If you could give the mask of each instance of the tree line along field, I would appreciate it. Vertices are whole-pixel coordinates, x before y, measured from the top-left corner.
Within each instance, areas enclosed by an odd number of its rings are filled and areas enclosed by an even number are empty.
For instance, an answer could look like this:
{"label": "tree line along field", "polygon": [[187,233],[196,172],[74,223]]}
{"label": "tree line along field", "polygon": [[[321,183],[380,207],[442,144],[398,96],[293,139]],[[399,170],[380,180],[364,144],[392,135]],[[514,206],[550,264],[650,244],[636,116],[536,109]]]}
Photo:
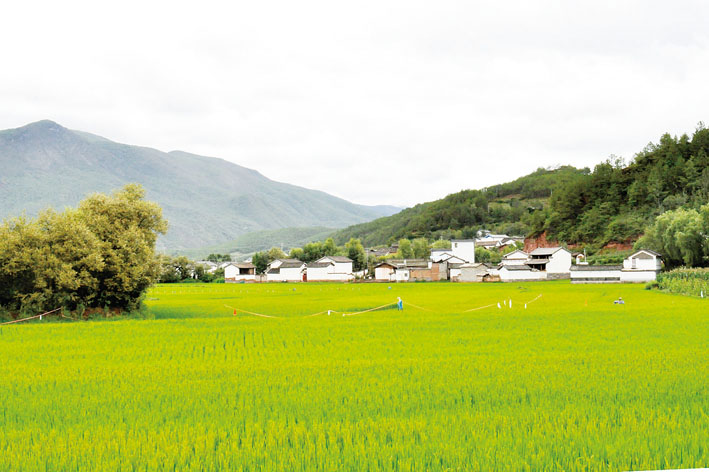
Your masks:
{"label": "tree line along field", "polygon": [[[708,300],[648,291],[637,285],[573,285],[564,281],[516,284],[364,284],[158,285],[148,294],[146,319],[87,322],[46,322],[0,326],[0,470],[308,470],[632,470],[699,467],[709,465],[709,307]],[[353,313],[394,302],[401,296],[405,310],[387,309],[345,317],[340,313],[304,317],[328,309]],[[275,317],[267,318],[246,314],[243,310]],[[620,296],[626,304],[612,304]]]}

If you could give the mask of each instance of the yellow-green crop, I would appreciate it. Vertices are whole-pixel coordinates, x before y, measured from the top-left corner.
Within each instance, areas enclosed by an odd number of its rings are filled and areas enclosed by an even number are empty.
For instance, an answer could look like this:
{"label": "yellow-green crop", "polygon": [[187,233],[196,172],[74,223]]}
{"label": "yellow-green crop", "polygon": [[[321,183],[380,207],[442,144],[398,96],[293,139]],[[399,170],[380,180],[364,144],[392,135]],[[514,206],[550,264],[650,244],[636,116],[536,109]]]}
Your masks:
{"label": "yellow-green crop", "polygon": [[[514,284],[348,284],[160,285],[149,293],[147,320],[18,324],[0,327],[0,470],[121,470],[325,470],[632,470],[700,467],[709,465],[709,303],[705,300],[648,291],[637,285],[572,285],[562,282]],[[401,296],[405,310],[386,309],[348,317],[341,315],[395,302]],[[262,319],[245,311],[280,317]],[[303,317],[329,309],[337,313]],[[612,304],[621,296],[626,304]]]}

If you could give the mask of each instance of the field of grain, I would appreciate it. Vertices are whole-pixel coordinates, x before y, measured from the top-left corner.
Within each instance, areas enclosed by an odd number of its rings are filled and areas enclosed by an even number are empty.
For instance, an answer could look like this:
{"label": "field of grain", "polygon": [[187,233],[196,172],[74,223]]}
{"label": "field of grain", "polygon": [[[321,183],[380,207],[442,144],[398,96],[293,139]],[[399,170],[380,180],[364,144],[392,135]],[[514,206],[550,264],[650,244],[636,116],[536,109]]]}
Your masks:
{"label": "field of grain", "polygon": [[[19,324],[0,327],[0,470],[44,471],[131,470],[634,470],[709,466],[709,301],[645,290],[639,285],[573,285],[562,281],[518,284],[452,284],[448,283],[364,284],[161,285],[150,290],[146,319]],[[344,316],[395,302],[401,296],[405,310],[388,309]],[[620,296],[626,304],[612,304]]]}

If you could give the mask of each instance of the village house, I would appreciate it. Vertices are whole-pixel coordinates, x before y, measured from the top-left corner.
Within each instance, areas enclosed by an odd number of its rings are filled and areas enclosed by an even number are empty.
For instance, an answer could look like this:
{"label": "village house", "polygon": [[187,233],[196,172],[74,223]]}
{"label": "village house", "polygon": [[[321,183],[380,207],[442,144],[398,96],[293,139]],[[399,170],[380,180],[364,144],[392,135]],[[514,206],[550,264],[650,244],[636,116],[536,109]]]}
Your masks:
{"label": "village house", "polygon": [[378,264],[374,268],[374,276],[375,280],[380,281],[395,281],[395,274],[396,266],[389,262],[383,262]]}
{"label": "village house", "polygon": [[571,268],[571,283],[620,283],[624,282],[633,283],[641,283],[656,280],[657,275],[661,269],[661,255],[651,250],[642,249],[625,258],[622,265],[598,265],[578,264]]}
{"label": "village house", "polygon": [[350,281],[354,279],[353,268],[353,262],[350,258],[342,256],[325,256],[311,263],[306,266],[306,274],[304,280],[311,281]]}
{"label": "village house", "polygon": [[548,278],[552,278],[556,279],[563,278],[569,278],[572,261],[572,253],[563,247],[553,247],[551,248],[538,248],[529,253],[530,257],[525,264],[535,269],[546,272]]}
{"label": "village house", "polygon": [[271,282],[295,282],[302,281],[304,275],[305,263],[296,259],[279,259],[271,262],[266,271],[266,281]]}
{"label": "village house", "polygon": [[451,277],[451,281],[464,282],[482,282],[484,276],[488,274],[488,266],[482,263],[464,263],[458,269],[459,273],[455,278]]}
{"label": "village house", "polygon": [[646,282],[656,280],[658,274],[662,268],[662,262],[660,254],[652,250],[642,249],[628,256],[623,262],[623,266],[621,274],[621,282]]}
{"label": "village house", "polygon": [[451,242],[451,252],[452,256],[456,257],[466,263],[475,263],[475,240],[471,239],[462,239],[458,240],[454,239]]}
{"label": "village house", "polygon": [[250,281],[256,281],[255,266],[250,263],[229,263],[224,269],[224,277],[226,283],[230,283]]}
{"label": "village house", "polygon": [[375,279],[379,281],[394,281],[398,282],[419,281],[432,281],[445,280],[447,277],[447,263],[438,263],[423,259],[409,259],[405,260],[392,260],[381,263],[374,267]]}

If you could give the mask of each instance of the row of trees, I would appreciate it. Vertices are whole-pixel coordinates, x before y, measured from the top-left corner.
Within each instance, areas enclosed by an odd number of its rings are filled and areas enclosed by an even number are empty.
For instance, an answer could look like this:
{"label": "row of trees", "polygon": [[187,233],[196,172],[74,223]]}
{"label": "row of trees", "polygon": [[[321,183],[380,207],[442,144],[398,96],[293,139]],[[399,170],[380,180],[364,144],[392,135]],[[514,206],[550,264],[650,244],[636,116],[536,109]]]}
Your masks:
{"label": "row of trees", "polygon": [[223,281],[224,275],[224,268],[209,272],[207,267],[184,256],[171,257],[167,255],[159,255],[158,260],[160,269],[159,272],[158,282],[163,283],[172,283],[190,281],[196,281],[208,283],[210,282]]}
{"label": "row of trees", "polygon": [[61,213],[51,210],[44,211],[35,219],[21,217],[5,221],[0,227],[0,306],[6,311],[17,313],[36,312],[62,307],[69,309],[96,307],[126,310],[137,308],[146,289],[158,279],[159,267],[155,254],[155,243],[158,235],[166,232],[167,224],[158,205],[144,200],[144,190],[139,185],[129,185],[111,195],[94,194],[82,201],[76,209],[68,209]]}
{"label": "row of trees", "polygon": [[337,246],[332,238],[329,238],[324,241],[307,243],[301,248],[292,248],[288,255],[279,248],[274,247],[267,251],[255,253],[252,258],[252,262],[256,268],[256,273],[263,273],[270,262],[277,259],[290,258],[299,260],[308,263],[315,261],[325,256],[346,256],[353,260],[353,270],[358,271],[364,269],[367,265],[367,257],[363,245],[359,239],[353,238],[342,246]]}

